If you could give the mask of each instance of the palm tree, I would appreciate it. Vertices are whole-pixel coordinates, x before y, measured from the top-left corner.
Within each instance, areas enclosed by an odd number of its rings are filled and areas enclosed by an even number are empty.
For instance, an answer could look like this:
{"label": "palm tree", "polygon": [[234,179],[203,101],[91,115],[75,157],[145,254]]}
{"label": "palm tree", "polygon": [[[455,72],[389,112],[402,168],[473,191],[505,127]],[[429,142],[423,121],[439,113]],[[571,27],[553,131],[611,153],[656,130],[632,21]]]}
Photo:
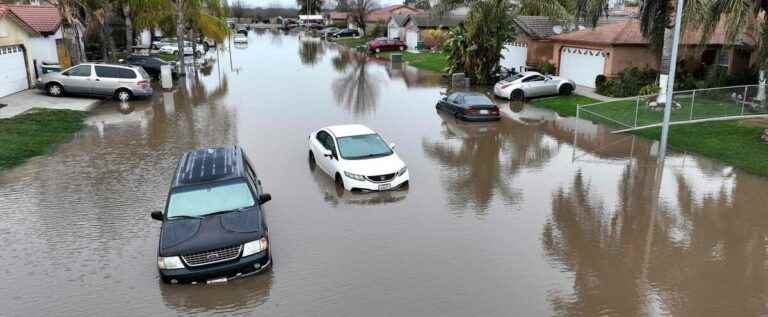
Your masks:
{"label": "palm tree", "polygon": [[728,42],[733,42],[746,32],[754,32],[758,39],[757,43],[758,65],[761,83],[759,97],[765,100],[765,73],[768,68],[768,1],[760,0],[711,0],[706,3],[706,10],[701,10],[703,19],[699,19],[703,22],[703,34],[705,34],[705,39],[713,33],[712,31],[724,22]]}
{"label": "palm tree", "polygon": [[84,38],[87,25],[87,9],[83,2],[79,0],[59,0],[58,7],[60,14],[65,25],[67,26],[68,32],[72,34],[73,40],[72,44],[74,49],[70,52],[72,64],[77,64],[86,61],[86,58],[84,44]]}
{"label": "palm tree", "polygon": [[[174,19],[178,48],[177,57],[180,69],[179,73],[182,75],[186,74],[186,67],[184,59],[184,44],[187,25],[199,30],[201,34],[219,43],[223,42],[229,31],[223,19],[227,14],[227,9],[224,2],[217,0],[171,0],[174,11]],[[152,0],[155,1],[163,1],[161,0]]]}

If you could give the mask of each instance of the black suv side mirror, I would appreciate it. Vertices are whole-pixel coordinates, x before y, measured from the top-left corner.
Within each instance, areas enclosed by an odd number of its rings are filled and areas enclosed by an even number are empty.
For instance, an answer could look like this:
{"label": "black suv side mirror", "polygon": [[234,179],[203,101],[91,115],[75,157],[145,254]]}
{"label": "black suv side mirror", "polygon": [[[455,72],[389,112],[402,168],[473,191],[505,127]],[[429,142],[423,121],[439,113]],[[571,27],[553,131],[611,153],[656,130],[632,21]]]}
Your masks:
{"label": "black suv side mirror", "polygon": [[258,200],[259,204],[263,204],[271,200],[272,199],[271,194],[267,193],[259,195]]}
{"label": "black suv side mirror", "polygon": [[160,211],[154,211],[150,214],[152,219],[162,221],[163,219],[163,213]]}

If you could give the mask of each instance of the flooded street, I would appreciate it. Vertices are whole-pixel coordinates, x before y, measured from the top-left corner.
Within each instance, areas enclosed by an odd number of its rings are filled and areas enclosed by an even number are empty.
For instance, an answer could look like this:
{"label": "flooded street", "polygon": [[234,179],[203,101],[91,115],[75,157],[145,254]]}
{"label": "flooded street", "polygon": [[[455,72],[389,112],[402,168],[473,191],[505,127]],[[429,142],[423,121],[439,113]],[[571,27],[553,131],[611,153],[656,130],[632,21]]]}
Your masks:
{"label": "flooded street", "polygon": [[[768,180],[692,154],[673,152],[663,166],[656,163],[657,144],[633,136],[609,134],[605,127],[528,106],[501,104],[503,120],[493,123],[467,124],[435,111],[435,103],[447,90],[439,75],[358,56],[318,40],[280,32],[250,33],[248,45],[228,51],[209,53],[207,59],[178,89],[124,106],[106,101],[88,117],[87,127],[48,156],[35,158],[0,175],[0,270],[5,278],[0,287],[0,316],[174,316],[178,315],[307,316],[639,316],[768,316]],[[237,143],[245,149],[272,200],[265,206],[274,266],[263,274],[215,286],[162,284],[158,277],[156,256],[160,223],[150,218],[150,211],[162,210],[177,160],[186,150]],[[314,129],[340,123],[363,123],[397,145],[398,155],[409,165],[410,189],[377,194],[339,193],[330,177],[308,166],[307,137]]]}

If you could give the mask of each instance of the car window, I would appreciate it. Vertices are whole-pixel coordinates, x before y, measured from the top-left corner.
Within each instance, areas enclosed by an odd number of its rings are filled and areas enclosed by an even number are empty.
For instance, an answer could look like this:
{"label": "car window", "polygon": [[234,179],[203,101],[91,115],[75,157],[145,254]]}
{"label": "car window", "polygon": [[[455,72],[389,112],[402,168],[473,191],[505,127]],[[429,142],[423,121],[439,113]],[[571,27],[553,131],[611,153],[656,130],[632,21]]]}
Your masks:
{"label": "car window", "polygon": [[544,79],[544,77],[539,75],[534,75],[524,79],[523,82],[532,82],[543,81]]}
{"label": "car window", "polygon": [[255,205],[255,201],[252,193],[247,183],[240,180],[223,183],[213,184],[207,184],[202,186],[186,187],[178,189],[171,193],[168,204],[167,213],[168,218],[179,216],[202,216],[216,212],[232,210],[251,207]]}
{"label": "car window", "polygon": [[118,73],[118,69],[113,67],[101,66],[96,65],[94,68],[97,76],[103,78],[120,78]]}
{"label": "car window", "polygon": [[521,73],[519,73],[514,75],[513,75],[507,78],[506,81],[513,81],[518,80],[524,77],[525,76]]}
{"label": "car window", "polygon": [[457,103],[458,99],[460,95],[461,94],[454,94],[450,95],[447,100],[449,102],[453,103]]}
{"label": "car window", "polygon": [[129,69],[121,68],[116,68],[116,73],[117,71],[118,78],[127,79],[133,79],[138,78],[136,74],[133,70]]}
{"label": "car window", "polygon": [[333,144],[331,136],[327,132],[323,131],[319,131],[316,137],[317,139],[325,149],[333,152]]}
{"label": "car window", "polygon": [[464,102],[468,104],[477,105],[490,105],[494,103],[488,98],[488,97],[480,95],[468,95],[464,97]]}
{"label": "car window", "polygon": [[65,72],[65,75],[83,77],[87,77],[91,75],[91,65],[79,65]]}
{"label": "car window", "polygon": [[387,156],[393,154],[392,150],[378,134],[369,134],[367,135],[360,135],[338,138],[339,150],[342,158],[349,159],[360,159]]}

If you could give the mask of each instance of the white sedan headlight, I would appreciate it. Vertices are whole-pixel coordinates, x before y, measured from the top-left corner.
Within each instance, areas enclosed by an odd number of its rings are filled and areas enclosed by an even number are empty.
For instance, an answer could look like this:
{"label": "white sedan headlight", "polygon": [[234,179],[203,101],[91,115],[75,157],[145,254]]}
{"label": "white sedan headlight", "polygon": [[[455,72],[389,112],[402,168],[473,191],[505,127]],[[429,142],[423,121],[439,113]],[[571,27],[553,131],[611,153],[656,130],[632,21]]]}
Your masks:
{"label": "white sedan headlight", "polygon": [[245,243],[243,247],[243,253],[242,255],[243,257],[252,255],[263,251],[267,249],[268,247],[268,242],[266,238],[266,237],[261,238],[261,239]]}
{"label": "white sedan headlight", "polygon": [[403,174],[407,172],[407,166],[404,166],[404,167],[400,169],[397,173],[397,176],[402,176]]}
{"label": "white sedan headlight", "polygon": [[344,173],[347,177],[360,181],[365,181],[366,179],[366,177],[362,175],[349,172],[345,171]]}
{"label": "white sedan headlight", "polygon": [[184,266],[179,256],[172,256],[170,257],[158,257],[158,265],[159,269],[177,269],[184,268]]}

